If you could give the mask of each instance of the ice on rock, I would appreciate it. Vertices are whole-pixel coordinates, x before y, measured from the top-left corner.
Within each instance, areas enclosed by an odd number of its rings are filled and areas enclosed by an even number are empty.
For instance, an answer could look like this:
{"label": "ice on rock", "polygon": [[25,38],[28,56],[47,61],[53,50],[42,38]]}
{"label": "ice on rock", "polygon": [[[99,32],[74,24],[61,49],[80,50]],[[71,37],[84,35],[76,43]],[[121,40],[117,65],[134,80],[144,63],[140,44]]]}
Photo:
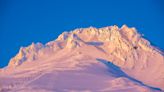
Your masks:
{"label": "ice on rock", "polygon": [[66,48],[75,48],[80,46],[80,43],[79,45],[78,39],[77,39],[75,34],[71,34],[71,36],[67,38],[67,41]]}
{"label": "ice on rock", "polygon": [[18,53],[15,57],[10,60],[9,66],[17,66],[21,64],[25,61],[32,61],[36,59],[38,54],[38,51],[44,47],[43,44],[39,43],[34,44],[36,43],[32,43],[30,46],[26,47],[21,47]]}
{"label": "ice on rock", "polygon": [[[103,92],[102,90],[106,90],[104,92],[110,92],[114,90],[117,92],[122,92],[123,88],[127,92],[143,92],[141,91],[150,92],[157,92],[160,90],[155,90],[152,88],[160,89],[164,90],[164,61],[163,52],[152,46],[149,41],[145,39],[139,34],[135,28],[130,28],[124,24],[121,28],[115,25],[101,28],[97,28],[93,27],[76,29],[72,31],[63,33],[55,40],[48,43],[44,45],[40,43],[32,44],[27,47],[22,47],[17,55],[10,60],[9,64],[6,68],[1,70],[0,75],[1,80],[1,75],[5,76],[5,74],[11,75],[11,79],[19,77],[19,81],[12,80],[11,84],[19,87],[16,89],[10,88],[11,91],[20,89],[28,90],[35,88],[41,88],[45,90],[60,91],[64,91],[60,89],[71,90],[76,90],[84,88],[90,90],[93,92]],[[8,87],[11,81],[6,81],[4,77],[3,86]],[[127,75],[121,76],[116,72],[118,68]],[[105,65],[98,61],[96,61],[100,59],[106,61]],[[11,65],[13,67],[17,66],[17,68],[13,68],[12,70],[8,69]],[[111,72],[110,68],[114,68]],[[67,80],[66,84],[63,80]],[[27,64],[24,62],[30,62]],[[114,64],[111,67],[110,64]],[[115,70],[115,72],[112,71]]]}
{"label": "ice on rock", "polygon": [[68,38],[69,32],[64,32],[60,35],[59,36],[57,39],[58,40],[66,40]]}

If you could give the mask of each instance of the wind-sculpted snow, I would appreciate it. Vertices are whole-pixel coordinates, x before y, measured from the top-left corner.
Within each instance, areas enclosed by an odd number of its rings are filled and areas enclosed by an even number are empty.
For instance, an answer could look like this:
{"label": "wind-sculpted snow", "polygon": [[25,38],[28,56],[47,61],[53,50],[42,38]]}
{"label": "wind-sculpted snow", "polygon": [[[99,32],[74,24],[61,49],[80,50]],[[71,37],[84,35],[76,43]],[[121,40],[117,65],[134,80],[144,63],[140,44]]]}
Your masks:
{"label": "wind-sculpted snow", "polygon": [[163,52],[152,46],[151,46],[150,42],[145,39],[139,34],[135,28],[129,28],[124,24],[120,29],[116,26],[112,26],[101,28],[95,28],[93,27],[76,29],[72,31],[63,33],[55,40],[48,43],[44,45],[40,43],[36,43],[31,45],[27,47],[22,47],[17,55],[11,59],[8,66],[0,70],[0,91],[5,92],[72,92],[135,92],[158,92],[164,90],[164,61]]}

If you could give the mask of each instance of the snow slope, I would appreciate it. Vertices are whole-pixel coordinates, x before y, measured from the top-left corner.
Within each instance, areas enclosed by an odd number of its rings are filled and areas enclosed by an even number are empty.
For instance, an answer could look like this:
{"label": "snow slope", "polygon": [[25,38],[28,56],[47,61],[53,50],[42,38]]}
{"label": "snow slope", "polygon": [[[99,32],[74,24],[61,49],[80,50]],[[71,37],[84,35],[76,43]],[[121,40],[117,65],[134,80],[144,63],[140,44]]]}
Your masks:
{"label": "snow slope", "polygon": [[129,28],[124,24],[120,29],[116,26],[112,26],[101,28],[95,28],[93,27],[76,29],[72,31],[63,33],[55,40],[48,43],[44,45],[40,43],[33,43],[27,47],[22,47],[17,55],[11,59],[7,67],[1,69],[0,74],[0,92],[159,92],[164,90],[164,61],[163,52],[150,45],[150,43],[139,34],[135,28]]}

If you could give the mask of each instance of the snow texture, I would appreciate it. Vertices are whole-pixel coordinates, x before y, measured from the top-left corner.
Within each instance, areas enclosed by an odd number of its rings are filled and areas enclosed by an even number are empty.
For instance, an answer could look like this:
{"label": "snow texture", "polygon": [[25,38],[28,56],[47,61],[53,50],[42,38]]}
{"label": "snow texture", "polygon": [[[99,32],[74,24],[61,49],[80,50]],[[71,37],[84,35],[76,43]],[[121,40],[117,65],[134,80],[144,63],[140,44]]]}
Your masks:
{"label": "snow texture", "polygon": [[72,31],[63,33],[55,40],[48,43],[44,45],[40,43],[33,43],[27,47],[21,47],[17,55],[11,59],[8,65],[4,68],[0,70],[0,92],[161,92],[164,88],[164,61],[163,52],[159,50],[155,47],[150,44],[150,42],[145,39],[139,34],[135,28],[130,28],[125,25],[119,28],[115,25],[102,28],[95,28],[93,27],[76,29]]}

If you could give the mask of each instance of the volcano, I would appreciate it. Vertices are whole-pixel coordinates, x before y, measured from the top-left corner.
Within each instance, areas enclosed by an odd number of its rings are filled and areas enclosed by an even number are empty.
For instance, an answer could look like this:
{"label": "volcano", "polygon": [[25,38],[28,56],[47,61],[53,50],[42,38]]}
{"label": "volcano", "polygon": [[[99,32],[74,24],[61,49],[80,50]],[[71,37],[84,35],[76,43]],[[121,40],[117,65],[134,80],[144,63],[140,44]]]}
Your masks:
{"label": "volcano", "polygon": [[63,32],[57,39],[49,42],[45,44],[39,43],[33,43],[27,47],[21,47],[17,55],[10,60],[8,65],[4,68],[0,69],[0,92],[161,92],[164,88],[164,61],[163,52],[155,47],[151,45],[149,41],[143,38],[141,34],[139,34],[135,28],[130,28],[124,25],[120,28],[115,25],[101,28],[97,28],[93,27],[76,29],[72,31],[67,32]]}

